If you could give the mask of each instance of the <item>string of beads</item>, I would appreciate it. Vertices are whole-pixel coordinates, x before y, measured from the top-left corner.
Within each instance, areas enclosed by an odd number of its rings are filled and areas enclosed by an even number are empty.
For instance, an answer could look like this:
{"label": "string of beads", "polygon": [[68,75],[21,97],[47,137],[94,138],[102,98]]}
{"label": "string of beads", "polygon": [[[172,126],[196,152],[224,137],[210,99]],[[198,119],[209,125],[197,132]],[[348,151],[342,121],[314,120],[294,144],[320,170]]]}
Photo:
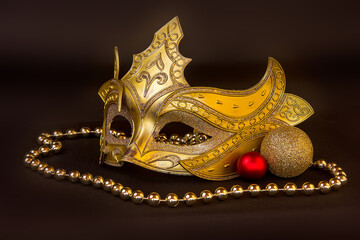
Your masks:
{"label": "string of beads", "polygon": [[290,182],[286,184],[281,189],[276,183],[269,183],[263,190],[258,184],[251,184],[245,189],[239,185],[233,185],[229,191],[223,187],[218,187],[213,193],[208,190],[202,190],[198,197],[194,192],[188,192],[180,199],[176,193],[170,193],[163,199],[157,192],[152,192],[146,196],[141,190],[134,191],[129,187],[124,186],[120,183],[116,183],[113,179],[105,179],[101,176],[94,176],[89,173],[81,173],[75,170],[68,172],[64,169],[60,168],[55,169],[54,167],[39,159],[49,156],[52,153],[59,153],[62,148],[62,144],[59,140],[62,138],[72,139],[81,136],[85,137],[92,136],[100,137],[102,130],[100,127],[93,130],[87,127],[83,127],[78,131],[70,129],[63,133],[60,131],[55,131],[51,134],[47,133],[41,133],[37,140],[40,148],[31,150],[26,155],[24,161],[25,166],[49,178],[53,177],[57,180],[61,181],[66,179],[73,183],[79,182],[85,185],[91,185],[96,188],[100,188],[117,196],[124,200],[130,200],[136,204],[140,204],[145,201],[152,206],[157,206],[162,203],[166,203],[170,207],[176,207],[181,202],[185,202],[186,206],[191,206],[200,201],[206,203],[210,203],[215,197],[219,200],[224,200],[231,196],[234,198],[240,198],[243,194],[248,194],[252,197],[255,197],[262,193],[266,193],[268,196],[273,197],[279,192],[285,192],[286,195],[291,196],[297,192],[301,192],[306,195],[310,195],[317,191],[326,194],[332,190],[335,191],[347,183],[347,175],[336,163],[328,163],[322,159],[313,163],[313,167],[327,171],[333,176],[330,180],[324,180],[319,182],[316,186],[309,182],[305,182],[300,189],[295,184]]}
{"label": "string of beads", "polygon": [[[171,134],[169,138],[167,137],[165,133],[161,133],[155,137],[155,142],[173,145],[178,145],[183,146],[194,145],[202,143],[208,140],[210,138],[206,134],[198,132],[191,132],[193,133],[188,132],[183,136],[178,135],[180,134]],[[110,133],[115,137],[121,139],[127,139],[126,133],[112,129],[111,128]]]}

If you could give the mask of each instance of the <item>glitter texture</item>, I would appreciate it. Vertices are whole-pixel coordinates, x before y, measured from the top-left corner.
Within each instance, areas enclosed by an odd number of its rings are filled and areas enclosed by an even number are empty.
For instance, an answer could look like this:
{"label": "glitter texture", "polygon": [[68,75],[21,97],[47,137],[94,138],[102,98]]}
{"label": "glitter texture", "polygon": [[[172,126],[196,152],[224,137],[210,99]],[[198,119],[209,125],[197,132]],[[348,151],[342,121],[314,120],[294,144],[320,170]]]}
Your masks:
{"label": "glitter texture", "polygon": [[294,177],[301,174],[312,164],[313,154],[313,147],[310,139],[305,132],[295,127],[287,126],[277,128],[268,133],[268,134],[264,139],[262,143],[260,152],[266,159],[268,163],[270,172],[277,176],[287,178]]}

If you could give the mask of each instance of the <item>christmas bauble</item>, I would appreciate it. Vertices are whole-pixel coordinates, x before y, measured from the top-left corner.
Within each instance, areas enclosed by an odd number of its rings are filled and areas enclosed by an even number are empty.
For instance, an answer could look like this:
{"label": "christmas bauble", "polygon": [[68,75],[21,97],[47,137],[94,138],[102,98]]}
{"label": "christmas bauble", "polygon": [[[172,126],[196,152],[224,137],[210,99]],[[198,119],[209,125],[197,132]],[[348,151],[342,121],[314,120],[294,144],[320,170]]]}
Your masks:
{"label": "christmas bauble", "polygon": [[272,130],[265,137],[261,145],[260,153],[266,158],[270,172],[277,176],[287,178],[298,176],[302,173],[312,164],[313,154],[313,147],[310,139],[305,132],[295,127],[288,126],[284,127],[280,127]]}
{"label": "christmas bauble", "polygon": [[240,177],[253,180],[262,178],[266,174],[267,168],[267,163],[264,157],[259,154],[260,153],[254,152],[249,152],[244,154],[238,159],[237,164],[237,170],[240,176]]}

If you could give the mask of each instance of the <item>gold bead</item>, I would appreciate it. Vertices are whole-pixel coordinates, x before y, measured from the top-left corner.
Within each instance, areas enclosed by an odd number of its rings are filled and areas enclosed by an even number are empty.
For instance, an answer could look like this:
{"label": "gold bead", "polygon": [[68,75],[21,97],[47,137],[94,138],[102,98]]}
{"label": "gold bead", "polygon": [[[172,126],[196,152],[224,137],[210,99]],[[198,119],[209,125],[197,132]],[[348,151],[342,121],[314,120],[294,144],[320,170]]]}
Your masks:
{"label": "gold bead", "polygon": [[119,196],[123,188],[123,185],[119,183],[115,183],[112,187],[111,189],[111,193],[115,196]]}
{"label": "gold bead", "polygon": [[239,185],[235,185],[233,186],[232,186],[230,191],[232,196],[235,198],[240,198],[243,194],[243,188]]}
{"label": "gold bead", "polygon": [[324,169],[325,168],[327,164],[325,160],[324,159],[320,159],[314,163],[315,166],[320,169]]}
{"label": "gold bead", "polygon": [[194,134],[189,132],[185,134],[183,138],[184,139],[186,140],[190,139],[193,135]]}
{"label": "gold bead", "polygon": [[285,193],[289,196],[293,196],[296,192],[297,186],[293,183],[290,182],[288,183],[284,186]]}
{"label": "gold bead", "polygon": [[121,135],[120,134],[119,139],[127,139],[126,135]]}
{"label": "gold bead", "polygon": [[203,190],[200,194],[200,196],[202,199],[204,203],[210,203],[212,201],[213,195],[211,192],[212,191],[207,190]]}
{"label": "gold bead", "polygon": [[33,160],[32,160],[30,164],[30,168],[33,170],[37,170],[39,165],[41,162],[39,159],[35,159]]}
{"label": "gold bead", "polygon": [[340,185],[342,185],[340,180],[335,178],[331,178],[329,182],[332,190],[336,191],[337,190],[342,186]]}
{"label": "gold bead", "polygon": [[346,176],[348,175],[343,171],[339,171],[337,172],[333,175],[337,176],[341,175]]}
{"label": "gold bead", "polygon": [[26,155],[25,153],[25,158],[28,157],[33,158],[31,159],[35,159],[35,156],[33,154],[29,153],[27,153]]}
{"label": "gold bead", "polygon": [[277,176],[287,178],[294,177],[301,174],[312,164],[313,156],[313,146],[311,141],[307,134],[298,128],[290,126],[282,126],[284,127],[279,127],[272,130],[266,135],[261,144],[261,154],[266,158],[270,172]]}
{"label": "gold bead", "polygon": [[103,185],[103,189],[106,191],[111,191],[112,186],[115,184],[115,181],[111,179],[107,179],[107,181],[106,179]]}
{"label": "gold bead", "polygon": [[123,131],[119,131],[116,133],[116,137],[122,139],[126,139],[127,138],[125,133]]}
{"label": "gold bead", "polygon": [[120,194],[120,198],[124,200],[129,200],[131,198],[132,194],[132,189],[128,187],[123,187],[121,190]]}
{"label": "gold bead", "polygon": [[278,188],[277,184],[273,183],[269,183],[265,188],[266,192],[269,195],[267,196],[271,196],[271,197],[276,195],[278,192]]}
{"label": "gold bead", "polygon": [[52,144],[53,140],[50,138],[45,138],[43,141],[43,145],[50,146]]}
{"label": "gold bead", "polygon": [[170,140],[174,141],[180,136],[177,134],[173,134],[170,136]]}
{"label": "gold bead", "polygon": [[49,165],[45,167],[43,171],[43,175],[46,177],[48,177],[48,178],[53,176],[55,172],[55,171],[54,167],[53,167]]}
{"label": "gold bead", "polygon": [[166,141],[167,137],[165,133],[161,133],[157,136],[161,139],[165,139]]}
{"label": "gold bead", "polygon": [[315,187],[312,183],[306,182],[302,185],[302,190],[303,194],[307,195],[311,195],[314,191]]}
{"label": "gold bead", "polygon": [[41,162],[38,167],[37,172],[38,170],[38,173],[42,174],[46,166],[47,168],[48,164],[44,162]]}
{"label": "gold bead", "polygon": [[338,166],[335,166],[331,168],[330,171],[333,175],[334,174],[339,171],[342,171],[342,168]]}
{"label": "gold bead", "polygon": [[168,206],[171,207],[176,207],[178,205],[179,201],[178,196],[174,193],[169,193],[166,197],[165,199]]}
{"label": "gold bead", "polygon": [[92,185],[96,188],[102,188],[104,183],[104,180],[102,176],[96,176],[93,178]]}
{"label": "gold bead", "polygon": [[59,153],[61,151],[62,147],[62,143],[59,141],[54,141],[51,146],[51,150],[55,152],[55,153]]}
{"label": "gold bead", "polygon": [[66,176],[66,171],[64,169],[60,168],[58,169],[56,169],[54,177],[55,179],[61,181],[59,180],[64,180]]}
{"label": "gold bead", "polygon": [[121,135],[121,132],[116,132],[115,137],[117,138],[119,138],[124,135]]}
{"label": "gold bead", "polygon": [[51,136],[49,133],[45,132],[44,132],[39,135],[41,136],[45,136],[47,138]]}
{"label": "gold bead", "polygon": [[147,199],[147,203],[152,206],[157,206],[160,202],[160,196],[159,194],[155,192],[151,192],[148,196]]}
{"label": "gold bead", "polygon": [[252,184],[248,186],[248,190],[249,192],[251,197],[255,197],[259,195],[261,190],[260,186],[256,184]]}
{"label": "gold bead", "polygon": [[346,184],[347,182],[347,177],[343,175],[339,175],[335,177],[337,179],[341,181],[342,186]]}
{"label": "gold bead", "polygon": [[192,145],[196,145],[197,143],[196,139],[197,138],[193,137],[189,139],[189,144]]}
{"label": "gold bead", "polygon": [[72,129],[68,129],[67,131],[66,129],[66,133],[67,137],[71,139],[77,137],[77,133],[76,130]]}
{"label": "gold bead", "polygon": [[46,140],[46,136],[42,135],[39,135],[37,139],[37,143],[40,145],[42,145],[44,140],[45,138]]}
{"label": "gold bead", "polygon": [[53,141],[52,145],[60,145],[60,147],[62,147],[62,143],[60,141],[56,140],[54,141]]}
{"label": "gold bead", "polygon": [[102,133],[102,128],[97,127],[96,129],[95,127],[94,134],[96,137],[100,137]]}
{"label": "gold bead", "polygon": [[144,194],[141,190],[138,190],[134,191],[131,198],[132,202],[134,202],[136,204],[141,204],[144,198]]}
{"label": "gold bead", "polygon": [[200,143],[205,142],[208,138],[209,137],[205,134],[201,133],[196,136],[196,140]]}
{"label": "gold bead", "polygon": [[31,163],[34,159],[35,158],[29,157],[25,157],[24,162],[24,163],[26,167],[30,167]]}
{"label": "gold bead", "polygon": [[184,199],[187,206],[191,206],[195,204],[197,199],[196,194],[192,192],[188,192],[184,195]]}
{"label": "gold bead", "polygon": [[80,177],[80,172],[76,170],[73,170],[69,172],[69,174],[68,178],[71,182],[75,182],[79,181]]}
{"label": "gold bead", "polygon": [[223,187],[219,187],[215,190],[214,194],[215,192],[216,197],[220,200],[224,200],[228,197],[227,194],[228,193],[226,189]]}
{"label": "gold bead", "polygon": [[115,138],[117,133],[116,130],[110,129],[110,134],[114,136]]}
{"label": "gold bead", "polygon": [[338,165],[335,163],[327,163],[326,168],[327,170],[331,170],[332,166],[333,167]]}
{"label": "gold bead", "polygon": [[80,182],[85,185],[87,185],[91,184],[93,179],[93,175],[89,173],[86,173],[82,174],[80,178]]}
{"label": "gold bead", "polygon": [[320,191],[325,194],[329,192],[331,189],[331,187],[328,181],[320,181],[318,185],[318,188],[320,188]]}
{"label": "gold bead", "polygon": [[46,157],[49,153],[50,149],[48,146],[40,146],[39,148],[39,152],[40,152],[42,156]]}
{"label": "gold bead", "polygon": [[61,131],[54,131],[52,135],[57,139],[58,139],[62,138],[63,134]]}
{"label": "gold bead", "polygon": [[39,157],[40,156],[40,152],[37,150],[30,150],[30,154],[31,154],[35,157]]}
{"label": "gold bead", "polygon": [[83,137],[88,137],[91,131],[89,127],[84,127],[80,129],[80,131]]}

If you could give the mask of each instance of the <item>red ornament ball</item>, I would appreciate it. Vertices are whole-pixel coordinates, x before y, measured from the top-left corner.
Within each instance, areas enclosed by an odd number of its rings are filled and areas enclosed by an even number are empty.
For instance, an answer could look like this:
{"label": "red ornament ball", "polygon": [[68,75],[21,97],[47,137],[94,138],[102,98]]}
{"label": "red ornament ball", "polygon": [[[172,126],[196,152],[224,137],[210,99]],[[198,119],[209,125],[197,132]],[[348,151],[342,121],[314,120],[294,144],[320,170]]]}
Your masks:
{"label": "red ornament ball", "polygon": [[251,180],[261,179],[265,176],[267,169],[267,163],[265,159],[262,155],[257,152],[249,152],[244,154],[238,159],[237,164],[237,170],[240,176],[240,177]]}

